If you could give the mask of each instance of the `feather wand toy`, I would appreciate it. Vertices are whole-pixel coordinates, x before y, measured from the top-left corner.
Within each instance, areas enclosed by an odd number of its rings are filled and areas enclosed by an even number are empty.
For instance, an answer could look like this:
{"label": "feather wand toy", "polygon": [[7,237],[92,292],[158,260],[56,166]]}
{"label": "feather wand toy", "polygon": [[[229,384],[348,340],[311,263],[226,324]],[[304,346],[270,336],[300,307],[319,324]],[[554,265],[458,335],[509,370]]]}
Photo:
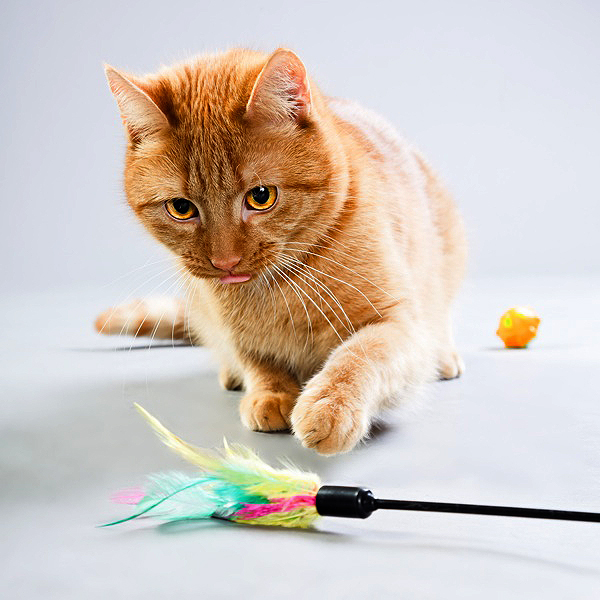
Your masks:
{"label": "feather wand toy", "polygon": [[200,469],[201,475],[194,477],[179,473],[165,473],[148,476],[149,484],[144,490],[139,489],[127,490],[112,498],[117,502],[136,505],[136,512],[132,515],[104,525],[111,526],[143,516],[158,516],[169,521],[215,517],[239,523],[304,528],[311,526],[320,516],[366,518],[378,509],[487,515],[595,522],[600,522],[600,513],[530,508],[420,501],[376,499],[370,490],[359,487],[321,485],[318,475],[301,471],[290,465],[277,469],[266,464],[250,450],[240,445],[228,445],[225,441],[223,450],[219,453],[198,448],[185,442],[172,433],[137,403],[136,407],[167,446]]}

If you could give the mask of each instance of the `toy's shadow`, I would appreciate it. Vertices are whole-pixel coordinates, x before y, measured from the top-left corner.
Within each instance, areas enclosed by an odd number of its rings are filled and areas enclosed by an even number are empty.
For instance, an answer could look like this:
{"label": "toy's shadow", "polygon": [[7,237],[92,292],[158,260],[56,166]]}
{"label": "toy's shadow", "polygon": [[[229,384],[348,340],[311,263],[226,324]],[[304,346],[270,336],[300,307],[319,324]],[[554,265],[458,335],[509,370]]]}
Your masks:
{"label": "toy's shadow", "polygon": [[273,535],[279,535],[292,534],[295,536],[314,536],[321,537],[344,536],[342,533],[311,528],[298,528],[278,527],[235,523],[225,519],[213,518],[208,519],[191,519],[179,521],[165,522],[155,528],[161,534],[167,535],[191,533],[204,530],[208,528],[214,529],[223,528],[228,530],[231,528],[240,532],[245,530],[262,531],[268,532]]}

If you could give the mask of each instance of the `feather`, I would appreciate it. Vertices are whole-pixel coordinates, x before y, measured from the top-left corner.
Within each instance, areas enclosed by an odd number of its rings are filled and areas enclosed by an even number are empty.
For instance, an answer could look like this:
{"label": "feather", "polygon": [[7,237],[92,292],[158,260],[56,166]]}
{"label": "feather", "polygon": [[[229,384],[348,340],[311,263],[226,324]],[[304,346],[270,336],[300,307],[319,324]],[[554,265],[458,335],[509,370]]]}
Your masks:
{"label": "feather", "polygon": [[135,403],[134,405],[138,411],[151,426],[165,445],[169,447],[186,460],[197,466],[203,470],[212,471],[218,466],[218,462],[211,452],[206,450],[202,450],[192,445],[185,442],[165,428],[160,422],[143,408],[139,404]]}
{"label": "feather", "polygon": [[224,446],[221,456],[208,450],[198,448],[185,442],[165,428],[159,421],[139,405],[135,404],[136,408],[149,423],[165,444],[185,459],[198,467],[202,470],[232,483],[245,486],[251,493],[266,496],[288,496],[306,493],[316,493],[320,485],[320,480],[317,475],[301,471],[289,465],[286,469],[275,469],[262,461],[256,454],[246,447],[236,444],[230,445],[224,439]]}
{"label": "feather", "polygon": [[[134,515],[106,524],[113,525],[131,520],[143,515],[156,516],[169,520],[195,519],[218,517],[241,523],[298,527],[309,527],[318,516],[315,506],[315,497],[320,485],[320,479],[314,474],[301,471],[289,464],[284,468],[276,469],[266,464],[252,451],[241,445],[229,445],[225,439],[223,449],[219,452],[202,449],[187,443],[172,433],[140,406],[136,404],[138,410],[168,447],[201,470],[200,476],[193,477],[182,473],[166,473],[150,475],[143,495],[136,504],[137,511]],[[129,501],[131,496],[124,492],[117,496],[117,501],[125,497]]]}
{"label": "feather", "polygon": [[123,504],[130,504],[134,505],[138,504],[145,495],[143,488],[139,486],[135,487],[123,489],[116,493],[111,496],[111,500],[116,503]]}

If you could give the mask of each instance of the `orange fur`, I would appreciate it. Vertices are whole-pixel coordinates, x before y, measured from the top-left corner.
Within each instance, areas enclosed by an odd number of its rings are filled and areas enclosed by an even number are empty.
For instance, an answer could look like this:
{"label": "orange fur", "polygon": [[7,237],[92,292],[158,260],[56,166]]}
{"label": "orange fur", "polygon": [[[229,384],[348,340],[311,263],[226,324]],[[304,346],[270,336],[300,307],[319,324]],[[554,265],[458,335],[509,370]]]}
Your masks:
{"label": "orange fur", "polygon": [[[377,116],[349,102],[327,98],[309,78],[299,58],[286,49],[269,55],[234,49],[224,54],[202,57],[142,78],[124,75],[107,66],[107,74],[125,121],[129,139],[125,169],[125,187],[129,204],[150,232],[173,253],[186,273],[189,335],[213,348],[223,364],[220,380],[226,387],[244,386],[246,393],[240,405],[242,421],[253,430],[292,429],[305,445],[327,454],[350,450],[368,431],[371,420],[383,406],[408,396],[411,390],[438,375],[454,378],[463,370],[450,331],[449,308],[463,274],[466,247],[462,225],[453,202],[425,160]],[[246,191],[260,184],[277,186],[280,197],[272,210],[247,215],[242,207]],[[198,208],[199,218],[177,223],[164,211],[165,200],[185,197]],[[222,271],[212,265],[229,257],[242,257],[231,273],[253,275],[247,283],[221,284]]]}

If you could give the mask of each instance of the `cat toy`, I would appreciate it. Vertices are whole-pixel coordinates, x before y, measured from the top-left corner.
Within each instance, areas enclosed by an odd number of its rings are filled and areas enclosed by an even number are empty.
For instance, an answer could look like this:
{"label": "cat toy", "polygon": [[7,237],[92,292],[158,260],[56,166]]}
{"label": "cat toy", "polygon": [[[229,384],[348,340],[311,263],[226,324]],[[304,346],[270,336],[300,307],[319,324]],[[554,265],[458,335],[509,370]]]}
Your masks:
{"label": "cat toy", "polygon": [[145,490],[135,488],[123,491],[113,498],[117,502],[136,505],[137,510],[133,515],[102,525],[107,526],[119,524],[143,516],[159,516],[168,521],[192,519],[217,518],[245,524],[308,528],[321,516],[367,518],[377,509],[473,514],[600,522],[600,513],[452,503],[378,499],[368,489],[357,487],[322,485],[318,475],[301,471],[289,464],[277,469],[268,465],[250,450],[240,445],[229,445],[225,442],[222,452],[200,449],[185,442],[172,433],[137,403],[136,407],[167,446],[200,469],[202,475],[194,477],[180,473],[165,473],[148,476],[149,484]]}
{"label": "cat toy", "polygon": [[540,323],[540,319],[533,309],[526,307],[515,307],[508,310],[502,315],[498,329],[496,333],[503,341],[506,348],[525,348],[528,344],[537,334],[537,330]]}

